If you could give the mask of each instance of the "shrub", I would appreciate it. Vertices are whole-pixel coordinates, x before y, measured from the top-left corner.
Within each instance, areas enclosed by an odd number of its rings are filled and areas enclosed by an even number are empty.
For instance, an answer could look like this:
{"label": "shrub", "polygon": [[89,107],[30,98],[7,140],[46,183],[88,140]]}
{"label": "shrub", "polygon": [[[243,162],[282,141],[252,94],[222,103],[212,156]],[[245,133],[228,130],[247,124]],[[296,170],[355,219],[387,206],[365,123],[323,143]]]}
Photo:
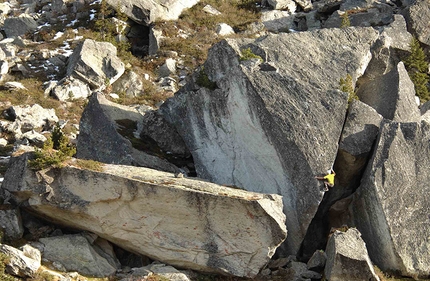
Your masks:
{"label": "shrub", "polygon": [[103,172],[103,163],[97,161],[91,160],[77,159],[76,162],[76,166],[77,166],[84,169],[101,172],[102,170]]}
{"label": "shrub", "polygon": [[210,89],[211,90],[215,90],[217,87],[216,82],[211,81],[207,75],[204,69],[204,67],[202,67],[197,78],[196,82],[198,86]]}
{"label": "shrub", "polygon": [[39,170],[49,167],[61,167],[64,161],[68,159],[76,153],[75,147],[71,146],[68,139],[61,131],[58,125],[54,128],[50,138],[45,142],[42,149],[38,149],[36,148],[33,159],[29,160],[29,164],[32,169]]}
{"label": "shrub", "polygon": [[420,45],[419,41],[415,38],[412,38],[410,45],[410,54],[403,61],[410,77],[414,85],[417,96],[420,98],[421,102],[424,102],[430,100],[430,94],[428,86],[429,82],[429,77],[427,73],[429,64],[427,61],[426,56],[423,50]]}
{"label": "shrub", "polygon": [[241,50],[242,56],[240,57],[240,61],[243,61],[253,59],[259,59],[262,63],[263,59],[261,57],[253,53],[251,49],[250,48],[246,48],[246,49]]}
{"label": "shrub", "polygon": [[350,104],[355,98],[355,100],[359,100],[359,98],[356,93],[353,84],[353,80],[351,75],[350,74],[346,74],[348,75],[344,78],[340,78],[340,83],[339,81],[340,86],[340,90],[346,93],[348,93],[348,104]]}
{"label": "shrub", "polygon": [[343,28],[350,27],[351,25],[349,18],[349,12],[347,11],[345,12],[343,12],[345,13],[341,15],[341,23],[340,27]]}

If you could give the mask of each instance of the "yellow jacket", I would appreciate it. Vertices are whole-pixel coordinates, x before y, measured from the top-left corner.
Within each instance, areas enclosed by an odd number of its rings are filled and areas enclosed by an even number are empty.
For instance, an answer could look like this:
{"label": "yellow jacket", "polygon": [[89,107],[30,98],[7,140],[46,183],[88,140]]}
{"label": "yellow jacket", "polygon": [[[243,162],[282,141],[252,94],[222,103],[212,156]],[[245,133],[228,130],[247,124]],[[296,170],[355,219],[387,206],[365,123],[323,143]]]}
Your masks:
{"label": "yellow jacket", "polygon": [[324,179],[326,179],[329,184],[334,185],[334,182],[335,174],[329,174],[325,176]]}

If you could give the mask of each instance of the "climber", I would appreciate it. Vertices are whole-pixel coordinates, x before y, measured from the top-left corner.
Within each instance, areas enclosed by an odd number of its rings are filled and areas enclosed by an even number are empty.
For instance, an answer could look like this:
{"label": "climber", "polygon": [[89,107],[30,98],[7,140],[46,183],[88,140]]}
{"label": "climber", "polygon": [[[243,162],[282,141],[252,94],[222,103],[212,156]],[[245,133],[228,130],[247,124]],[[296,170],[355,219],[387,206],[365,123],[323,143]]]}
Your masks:
{"label": "climber", "polygon": [[325,187],[324,191],[328,191],[330,186],[330,188],[334,186],[334,178],[336,174],[332,168],[331,168],[326,176],[322,177],[320,177],[316,176],[315,178],[319,180],[324,180],[324,183]]}

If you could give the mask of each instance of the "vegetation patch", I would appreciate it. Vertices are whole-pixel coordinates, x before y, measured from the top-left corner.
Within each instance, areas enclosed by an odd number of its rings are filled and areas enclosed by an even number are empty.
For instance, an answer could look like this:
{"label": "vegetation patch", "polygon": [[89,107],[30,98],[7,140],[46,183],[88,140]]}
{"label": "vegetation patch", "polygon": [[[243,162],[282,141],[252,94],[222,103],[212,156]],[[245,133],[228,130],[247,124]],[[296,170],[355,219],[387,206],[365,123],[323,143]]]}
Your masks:
{"label": "vegetation patch", "polygon": [[103,168],[104,164],[100,162],[92,160],[78,159],[76,161],[76,166],[80,168],[94,171],[101,172],[103,171]]}
{"label": "vegetation patch", "polygon": [[200,71],[196,80],[197,85],[211,90],[215,90],[217,87],[216,82],[211,81],[206,73],[204,69],[204,67],[202,67]]}
{"label": "vegetation patch", "polygon": [[351,23],[349,17],[349,13],[350,12],[346,11],[341,15],[341,23],[340,27],[343,28],[350,27],[351,25]]}
{"label": "vegetation patch", "polygon": [[244,61],[252,59],[257,59],[263,62],[263,59],[259,56],[253,53],[251,49],[250,48],[246,48],[246,49],[241,50],[242,56],[241,54],[240,61]]}
{"label": "vegetation patch", "polygon": [[3,253],[0,253],[0,280],[5,281],[16,281],[17,279],[10,275],[5,272],[7,264],[11,263],[10,262],[10,257]]}
{"label": "vegetation patch", "polygon": [[348,75],[344,78],[341,78],[339,84],[340,86],[340,90],[348,94],[348,104],[352,104],[350,103],[354,100],[359,100],[359,98],[357,95],[353,85],[353,80],[351,75],[350,74],[346,74]]}
{"label": "vegetation patch", "polygon": [[31,168],[35,170],[39,170],[44,169],[50,167],[62,167],[65,161],[69,159],[76,153],[76,148],[71,145],[68,138],[63,134],[58,124],[54,129],[52,133],[50,138],[45,142],[42,149],[36,148],[33,159],[28,161]]}
{"label": "vegetation patch", "polygon": [[403,61],[410,77],[413,83],[415,88],[416,94],[420,99],[422,103],[430,100],[429,83],[429,75],[427,74],[429,63],[423,50],[420,45],[419,41],[415,38],[413,38],[410,44],[410,53]]}

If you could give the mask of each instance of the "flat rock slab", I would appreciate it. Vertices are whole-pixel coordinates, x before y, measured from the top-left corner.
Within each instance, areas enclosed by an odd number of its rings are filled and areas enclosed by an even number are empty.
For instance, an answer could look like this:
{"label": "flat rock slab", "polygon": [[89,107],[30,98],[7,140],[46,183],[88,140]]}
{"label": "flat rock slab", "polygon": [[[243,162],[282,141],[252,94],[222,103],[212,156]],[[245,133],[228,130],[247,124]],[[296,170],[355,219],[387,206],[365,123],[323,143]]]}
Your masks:
{"label": "flat rock slab", "polygon": [[25,154],[14,159],[5,176],[3,187],[13,194],[16,201],[25,203],[37,213],[68,226],[90,231],[130,251],[145,255],[155,260],[181,267],[202,271],[252,277],[267,263],[277,248],[286,238],[285,217],[282,211],[282,200],[280,195],[261,194],[225,187],[208,182],[183,178],[177,178],[172,174],[139,167],[112,165],[103,165],[103,172],[85,170],[72,166],[73,162],[61,169],[49,169],[36,172],[27,168],[29,154]]}

